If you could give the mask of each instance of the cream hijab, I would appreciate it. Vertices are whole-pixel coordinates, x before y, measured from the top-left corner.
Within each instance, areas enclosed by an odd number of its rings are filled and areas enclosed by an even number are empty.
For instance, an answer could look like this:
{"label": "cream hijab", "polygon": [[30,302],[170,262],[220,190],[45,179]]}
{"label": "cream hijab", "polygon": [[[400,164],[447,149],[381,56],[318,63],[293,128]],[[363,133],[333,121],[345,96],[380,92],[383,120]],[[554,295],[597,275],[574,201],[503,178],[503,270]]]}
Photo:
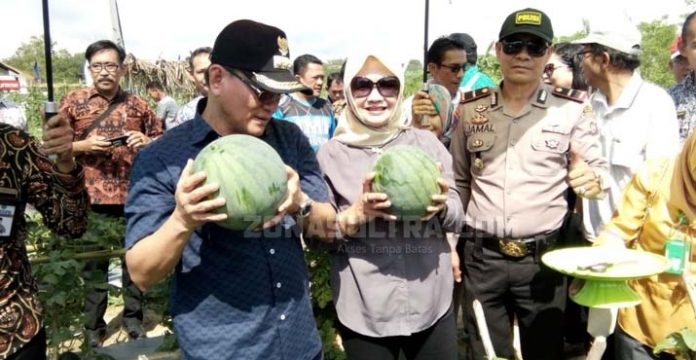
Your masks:
{"label": "cream hijab", "polygon": [[[383,145],[396,137],[404,127],[401,121],[401,111],[403,98],[404,82],[404,73],[398,62],[389,61],[382,57],[375,55],[372,51],[363,55],[347,58],[344,76],[344,91],[347,104],[346,108],[339,117],[337,127],[334,134],[334,138],[341,142],[352,146],[363,147],[378,147]],[[361,116],[355,105],[355,100],[352,95],[350,88],[351,81],[363,67],[365,63],[370,57],[378,61],[388,69],[393,75],[398,77],[401,85],[396,103],[392,112],[386,123],[383,127],[375,128],[365,124],[368,124]]]}

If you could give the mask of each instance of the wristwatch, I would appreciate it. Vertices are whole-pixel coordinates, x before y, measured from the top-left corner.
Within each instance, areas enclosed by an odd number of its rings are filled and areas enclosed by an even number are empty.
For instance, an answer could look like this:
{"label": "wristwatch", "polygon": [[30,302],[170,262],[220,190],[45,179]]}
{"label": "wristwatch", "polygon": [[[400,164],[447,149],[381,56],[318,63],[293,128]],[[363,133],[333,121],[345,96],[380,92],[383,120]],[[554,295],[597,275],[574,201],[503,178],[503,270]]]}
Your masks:
{"label": "wristwatch", "polygon": [[308,196],[306,196],[304,200],[302,202],[299,207],[299,210],[297,215],[302,218],[305,218],[310,214],[313,203],[313,200]]}

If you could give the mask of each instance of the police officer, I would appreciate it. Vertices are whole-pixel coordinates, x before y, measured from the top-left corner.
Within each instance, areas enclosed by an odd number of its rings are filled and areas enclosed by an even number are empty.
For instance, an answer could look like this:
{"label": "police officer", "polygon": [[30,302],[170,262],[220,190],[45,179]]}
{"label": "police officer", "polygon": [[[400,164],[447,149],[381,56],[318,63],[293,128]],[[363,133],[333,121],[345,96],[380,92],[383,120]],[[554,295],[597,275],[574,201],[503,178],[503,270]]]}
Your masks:
{"label": "police officer", "polygon": [[463,94],[459,109],[461,123],[452,139],[451,148],[456,183],[466,212],[466,226],[458,243],[465,276],[465,303],[468,309],[466,323],[474,359],[483,359],[485,352],[472,307],[474,299],[481,302],[493,348],[498,357],[514,358],[511,319],[517,318],[520,331],[522,356],[526,359],[560,359],[563,345],[562,318],[566,295],[564,276],[543,266],[540,260],[541,255],[556,243],[568,209],[564,195],[569,186],[581,197],[598,198],[604,194],[603,178],[607,176],[607,162],[601,156],[599,136],[593,113],[584,92],[552,87],[542,82],[543,68],[552,52],[553,29],[549,17],[538,9],[524,9],[510,14],[503,24],[495,47],[503,76],[500,88],[485,88]]}

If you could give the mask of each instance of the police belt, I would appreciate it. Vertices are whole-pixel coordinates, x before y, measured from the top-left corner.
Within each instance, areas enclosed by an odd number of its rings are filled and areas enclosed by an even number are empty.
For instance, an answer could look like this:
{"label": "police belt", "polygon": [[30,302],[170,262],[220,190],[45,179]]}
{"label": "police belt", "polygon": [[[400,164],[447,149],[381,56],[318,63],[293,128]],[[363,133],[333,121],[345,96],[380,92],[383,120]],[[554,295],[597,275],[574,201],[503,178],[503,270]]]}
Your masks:
{"label": "police belt", "polygon": [[560,229],[555,230],[523,238],[499,238],[494,235],[478,230],[466,225],[461,235],[462,240],[473,241],[477,244],[480,242],[481,246],[513,258],[521,258],[530,255],[538,256],[542,253],[551,248],[557,241],[560,233]]}

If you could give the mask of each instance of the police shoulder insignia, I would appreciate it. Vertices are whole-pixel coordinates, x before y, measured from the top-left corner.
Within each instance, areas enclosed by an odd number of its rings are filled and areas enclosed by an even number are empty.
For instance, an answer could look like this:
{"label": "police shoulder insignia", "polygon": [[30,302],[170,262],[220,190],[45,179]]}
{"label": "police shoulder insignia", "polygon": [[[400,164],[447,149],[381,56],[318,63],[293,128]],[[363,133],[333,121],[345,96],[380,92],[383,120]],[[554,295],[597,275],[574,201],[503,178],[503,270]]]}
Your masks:
{"label": "police shoulder insignia", "polygon": [[483,88],[479,89],[467,92],[464,92],[461,97],[460,104],[463,104],[471,102],[488,96],[491,95],[491,90],[488,88]]}
{"label": "police shoulder insignia", "polygon": [[577,102],[582,103],[586,101],[587,95],[585,91],[566,88],[559,87],[555,87],[552,92],[553,95],[557,97],[563,98]]}

